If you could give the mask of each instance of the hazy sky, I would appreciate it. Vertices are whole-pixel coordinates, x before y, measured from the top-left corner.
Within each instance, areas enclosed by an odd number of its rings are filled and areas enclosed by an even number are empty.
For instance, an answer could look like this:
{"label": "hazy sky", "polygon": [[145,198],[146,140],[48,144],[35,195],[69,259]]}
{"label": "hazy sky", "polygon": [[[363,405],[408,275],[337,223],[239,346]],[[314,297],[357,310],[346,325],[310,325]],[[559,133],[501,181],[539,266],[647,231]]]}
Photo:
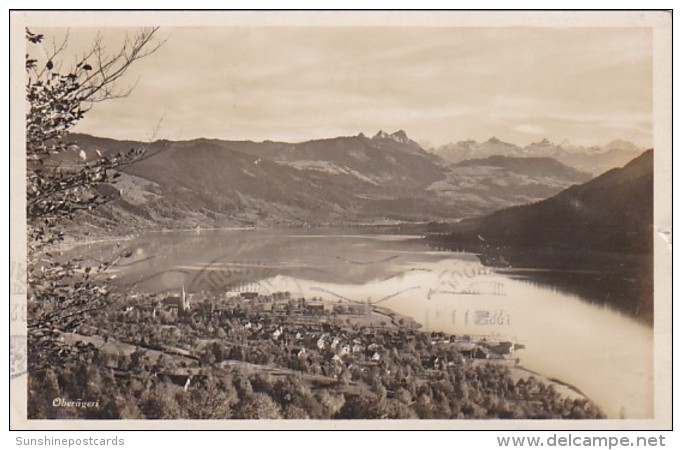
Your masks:
{"label": "hazy sky", "polygon": [[[559,143],[565,139],[577,144],[596,144],[622,137],[645,147],[652,144],[652,34],[647,28],[245,28],[169,28],[161,30],[168,41],[157,53],[137,63],[126,80],[138,83],[131,97],[95,105],[76,130],[114,138],[148,139],[159,123],[157,138],[178,139],[205,138],[300,141],[315,138],[404,129],[412,139],[438,144],[465,139],[485,140],[492,136],[524,145],[546,137]],[[89,41],[93,30],[70,29],[75,46]],[[112,48],[123,30],[106,29]]]}

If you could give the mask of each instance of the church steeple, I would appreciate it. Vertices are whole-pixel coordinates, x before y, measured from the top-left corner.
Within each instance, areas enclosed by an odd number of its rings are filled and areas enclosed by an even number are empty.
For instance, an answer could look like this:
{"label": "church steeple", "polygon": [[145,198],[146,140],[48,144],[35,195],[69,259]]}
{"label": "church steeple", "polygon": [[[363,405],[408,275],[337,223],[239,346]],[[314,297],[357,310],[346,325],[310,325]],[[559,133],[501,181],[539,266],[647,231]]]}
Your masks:
{"label": "church steeple", "polygon": [[185,289],[183,283],[182,290],[182,297],[181,295],[182,303],[182,310],[185,311],[189,311],[190,309],[190,302],[186,295]]}

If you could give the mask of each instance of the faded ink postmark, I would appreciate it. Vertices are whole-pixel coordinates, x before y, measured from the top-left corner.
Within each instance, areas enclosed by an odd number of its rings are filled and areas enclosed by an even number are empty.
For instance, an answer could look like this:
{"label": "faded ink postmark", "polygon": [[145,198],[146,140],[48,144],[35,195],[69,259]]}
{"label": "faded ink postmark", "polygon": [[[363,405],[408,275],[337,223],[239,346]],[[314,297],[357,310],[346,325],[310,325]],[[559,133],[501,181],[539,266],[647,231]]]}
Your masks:
{"label": "faded ink postmark", "polygon": [[445,270],[441,270],[437,275],[434,285],[430,287],[427,293],[427,300],[438,295],[479,295],[502,296],[506,296],[505,284],[503,279],[493,276],[496,275],[494,271],[479,264],[466,264],[462,266],[456,266]]}
{"label": "faded ink postmark", "polygon": [[26,262],[14,260],[10,262],[10,279],[11,287],[10,287],[12,295],[25,295],[27,292],[27,283],[26,279],[27,273]]}
{"label": "faded ink postmark", "polygon": [[18,378],[26,374],[27,370],[27,344],[25,335],[10,335],[10,378],[13,379]]}

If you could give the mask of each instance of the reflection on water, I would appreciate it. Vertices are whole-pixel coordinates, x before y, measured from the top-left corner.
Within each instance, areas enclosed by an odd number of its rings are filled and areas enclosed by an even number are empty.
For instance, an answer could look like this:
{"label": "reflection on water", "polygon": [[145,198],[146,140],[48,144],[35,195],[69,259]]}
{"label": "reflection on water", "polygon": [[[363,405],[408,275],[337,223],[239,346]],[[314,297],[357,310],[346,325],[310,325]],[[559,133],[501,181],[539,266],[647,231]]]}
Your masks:
{"label": "reflection on water", "polygon": [[[117,268],[117,282],[144,291],[178,290],[183,284],[188,291],[213,291],[246,290],[267,293],[288,291],[295,295],[377,303],[414,318],[428,329],[458,334],[490,335],[514,340],[527,346],[517,354],[527,368],[575,385],[601,406],[609,417],[647,418],[653,415],[652,356],[652,329],[616,311],[587,302],[563,289],[552,289],[495,272],[479,264],[473,255],[431,251],[417,236],[406,236],[338,233],[328,230],[316,234],[266,231],[215,231],[201,233],[164,233],[147,235],[126,244],[133,254],[125,266]],[[114,244],[98,244],[76,250],[89,258],[105,260],[121,250]]]}
{"label": "reflection on water", "polygon": [[627,270],[579,271],[549,270],[511,270],[506,273],[513,277],[535,285],[573,295],[597,305],[609,305],[632,316],[637,317],[643,322],[651,324],[653,319],[652,315],[653,287],[651,277],[648,273],[651,269],[645,269],[638,271],[631,268]]}
{"label": "reflection on water", "polygon": [[[268,292],[263,280],[278,275],[336,283],[362,284],[396,274],[392,267],[405,261],[425,262],[449,257],[446,253],[429,251],[417,236],[383,235],[312,234],[308,231],[296,233],[288,229],[286,232],[262,231],[215,231],[203,232],[199,235],[192,233],[153,233],[126,243],[126,248],[134,253],[123,266],[116,269],[117,282],[146,291],[165,291],[178,289],[184,284],[188,291],[211,291],[219,293],[229,290],[255,290]],[[95,261],[110,259],[122,250],[115,243],[85,246],[77,250]]]}

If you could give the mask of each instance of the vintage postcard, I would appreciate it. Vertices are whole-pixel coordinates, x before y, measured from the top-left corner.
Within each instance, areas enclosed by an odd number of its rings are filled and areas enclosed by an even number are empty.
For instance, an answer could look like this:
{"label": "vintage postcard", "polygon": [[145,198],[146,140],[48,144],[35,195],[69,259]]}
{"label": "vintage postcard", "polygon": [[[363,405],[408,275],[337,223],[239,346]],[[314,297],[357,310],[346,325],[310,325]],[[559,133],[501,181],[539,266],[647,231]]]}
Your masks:
{"label": "vintage postcard", "polygon": [[566,429],[672,429],[672,66],[672,13],[652,11],[549,12],[229,12],[11,12],[11,38],[11,428],[16,429]]}

